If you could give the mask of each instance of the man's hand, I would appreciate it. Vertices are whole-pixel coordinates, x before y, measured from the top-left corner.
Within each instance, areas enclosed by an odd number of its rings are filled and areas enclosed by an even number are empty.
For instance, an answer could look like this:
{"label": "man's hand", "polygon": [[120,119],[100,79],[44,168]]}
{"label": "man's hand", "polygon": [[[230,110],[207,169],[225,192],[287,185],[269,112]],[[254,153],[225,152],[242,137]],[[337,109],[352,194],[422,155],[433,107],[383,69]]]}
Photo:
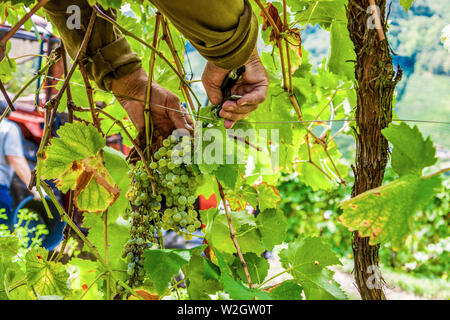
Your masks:
{"label": "man's hand", "polygon": [[[158,129],[162,136],[166,137],[170,135],[174,129],[185,129],[192,131],[192,122],[185,110],[182,106],[178,97],[173,93],[153,82],[151,90],[151,96],[150,107],[153,124],[155,129]],[[144,107],[144,103],[146,94],[148,77],[144,69],[141,68],[130,74],[112,82],[112,90],[136,127],[139,131],[143,131],[145,126]],[[126,97],[134,98],[141,101],[132,100]]]}
{"label": "man's hand", "polygon": [[[269,81],[268,75],[263,65],[255,48],[251,56],[246,64],[246,70],[242,77],[232,88],[231,93],[244,96],[237,101],[226,101],[223,105],[219,115],[225,119],[224,125],[226,129],[230,129],[236,121],[243,119],[249,116],[251,112],[255,110],[266,98]],[[209,61],[206,66],[202,77],[202,81],[208,97],[212,104],[219,105],[223,99],[220,87],[224,79],[230,71],[218,67]]]}

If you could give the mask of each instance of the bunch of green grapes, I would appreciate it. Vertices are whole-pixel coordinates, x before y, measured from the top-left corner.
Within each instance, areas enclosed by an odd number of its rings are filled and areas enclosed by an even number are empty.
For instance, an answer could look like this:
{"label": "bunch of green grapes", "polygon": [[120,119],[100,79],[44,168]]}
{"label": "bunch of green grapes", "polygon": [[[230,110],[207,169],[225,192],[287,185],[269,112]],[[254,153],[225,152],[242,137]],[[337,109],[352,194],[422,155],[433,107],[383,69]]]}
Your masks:
{"label": "bunch of green grapes", "polygon": [[125,219],[131,218],[130,238],[126,244],[122,255],[128,262],[127,272],[130,277],[130,284],[137,286],[143,282],[145,275],[143,267],[142,253],[148,247],[154,245],[161,245],[161,230],[172,230],[183,236],[187,240],[193,239],[191,233],[195,232],[201,225],[198,214],[194,207],[196,199],[194,195],[197,187],[202,178],[197,167],[192,162],[192,148],[191,137],[183,136],[178,139],[174,134],[162,141],[162,147],[153,154],[153,160],[149,163],[150,177],[142,162],[138,162],[128,174],[132,179],[132,183],[128,191],[127,196],[133,208],[131,212],[123,214]]}
{"label": "bunch of green grapes", "polygon": [[161,219],[161,225],[164,230],[172,230],[184,236],[187,241],[192,238],[191,234],[201,227],[201,223],[198,216],[198,212],[194,208],[196,197],[194,196],[196,189],[202,178],[197,167],[192,162],[192,145],[190,136],[182,136],[180,143],[176,136],[172,135],[163,141],[163,145],[154,155],[154,161],[150,163],[150,167],[157,181],[157,192],[165,198],[165,207]]}
{"label": "bunch of green grapes", "polygon": [[123,215],[124,219],[131,218],[130,238],[126,244],[123,253],[123,257],[128,261],[127,272],[129,274],[131,283],[137,286],[144,280],[145,274],[143,267],[142,254],[149,243],[157,243],[156,232],[160,227],[160,213],[162,196],[154,193],[151,184],[149,176],[141,161],[128,173],[133,180],[132,184],[127,194],[128,199],[131,203],[133,210]]}

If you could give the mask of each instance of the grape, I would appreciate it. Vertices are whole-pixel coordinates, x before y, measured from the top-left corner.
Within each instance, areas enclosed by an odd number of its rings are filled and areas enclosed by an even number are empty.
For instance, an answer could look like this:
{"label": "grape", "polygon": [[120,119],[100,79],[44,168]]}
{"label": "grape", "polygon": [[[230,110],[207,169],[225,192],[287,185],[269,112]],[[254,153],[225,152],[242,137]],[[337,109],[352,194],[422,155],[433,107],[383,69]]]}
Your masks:
{"label": "grape", "polygon": [[185,205],[187,202],[187,200],[185,196],[180,196],[178,199],[178,203],[182,205]]}
{"label": "grape", "polygon": [[165,139],[164,141],[163,139],[163,146],[165,147],[169,147],[171,145],[171,141],[169,139]]}
{"label": "grape", "polygon": [[[123,213],[124,219],[131,218],[130,237],[124,248],[122,256],[128,262],[127,271],[130,287],[137,286],[145,280],[142,255],[147,246],[159,245],[157,235],[162,228],[174,231],[188,240],[193,239],[188,233],[193,233],[202,225],[198,218],[198,213],[194,208],[196,198],[194,194],[198,185],[202,181],[198,168],[194,168],[195,164],[191,164],[192,158],[192,152],[191,137],[185,136],[178,138],[173,134],[162,141],[162,146],[153,155],[153,161],[149,161],[148,169],[154,179],[150,180],[149,174],[141,161],[135,164],[128,174],[132,181],[131,185],[126,195],[133,207],[129,213]],[[163,202],[165,209],[161,211]]]}

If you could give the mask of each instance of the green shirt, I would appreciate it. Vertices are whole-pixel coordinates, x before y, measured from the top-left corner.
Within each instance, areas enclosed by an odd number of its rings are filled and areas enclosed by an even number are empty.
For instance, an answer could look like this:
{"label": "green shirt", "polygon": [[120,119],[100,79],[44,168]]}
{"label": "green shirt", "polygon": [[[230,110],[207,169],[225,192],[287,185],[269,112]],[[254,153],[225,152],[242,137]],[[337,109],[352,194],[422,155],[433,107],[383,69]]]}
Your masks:
{"label": "green shirt", "polygon": [[[244,65],[250,56],[256,44],[258,32],[258,23],[248,0],[150,0],[154,6],[158,8],[207,60],[222,68],[230,70]],[[127,41],[118,29],[104,19],[96,19],[91,38],[86,53],[90,60],[85,65],[90,76],[101,89],[111,90],[111,81],[122,77],[141,67],[141,60],[131,49]],[[74,58],[82,42],[88,24],[92,9],[86,0],[73,0],[69,2],[61,0],[52,0],[45,7],[48,17],[58,30],[70,56]],[[67,26],[67,20],[74,12],[67,13],[67,6],[76,5],[81,9],[81,29],[70,30]],[[114,10],[106,10],[107,15],[115,18],[116,14]]]}

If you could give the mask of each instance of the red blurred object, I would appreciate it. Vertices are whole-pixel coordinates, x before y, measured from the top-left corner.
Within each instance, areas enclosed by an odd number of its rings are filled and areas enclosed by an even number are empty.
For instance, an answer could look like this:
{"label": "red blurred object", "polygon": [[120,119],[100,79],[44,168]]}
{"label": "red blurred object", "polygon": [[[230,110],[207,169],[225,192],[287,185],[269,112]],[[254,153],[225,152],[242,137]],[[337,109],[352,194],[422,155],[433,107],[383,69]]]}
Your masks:
{"label": "red blurred object", "polygon": [[211,208],[216,208],[218,204],[217,201],[215,194],[214,193],[208,198],[210,199],[207,199],[202,195],[199,196],[199,204],[200,210],[207,210]]}
{"label": "red blurred object", "polygon": [[[217,202],[216,195],[213,193],[207,200],[206,197],[202,195],[199,196],[199,210],[207,210],[211,208],[216,208],[218,204]],[[202,229],[206,227],[202,222],[202,226],[201,227]]]}
{"label": "red blurred object", "polygon": [[43,130],[45,122],[44,116],[35,111],[27,111],[18,110],[11,112],[9,120],[13,121],[19,125],[21,129],[24,139],[30,140],[39,145],[41,139],[43,135],[44,130]]}

